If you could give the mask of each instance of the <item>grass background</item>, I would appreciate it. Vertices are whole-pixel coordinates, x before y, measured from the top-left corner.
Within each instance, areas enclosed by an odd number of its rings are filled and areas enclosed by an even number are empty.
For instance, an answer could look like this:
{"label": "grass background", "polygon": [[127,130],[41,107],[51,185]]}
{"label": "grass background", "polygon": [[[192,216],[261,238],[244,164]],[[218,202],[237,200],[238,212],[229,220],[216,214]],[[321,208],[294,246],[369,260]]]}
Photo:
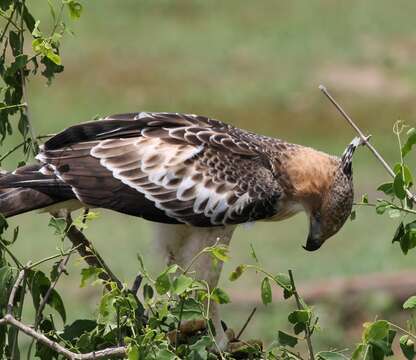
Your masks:
{"label": "grass background", "polygon": [[[56,132],[71,124],[91,119],[97,115],[144,110],[184,112],[208,115],[250,130],[318,148],[332,154],[340,154],[355,135],[317,89],[321,83],[328,86],[365,131],[373,135],[372,141],[390,162],[398,159],[397,145],[391,131],[394,121],[401,119],[415,126],[414,94],[416,86],[416,29],[414,25],[416,2],[409,0],[330,1],[326,0],[280,1],[265,0],[260,3],[247,0],[209,1],[169,0],[133,1],[96,0],[83,2],[84,10],[81,19],[72,25],[75,35],[64,38],[62,52],[65,70],[49,88],[43,79],[35,79],[29,85],[29,101],[34,125],[38,134]],[[307,236],[307,221],[303,214],[281,223],[258,223],[250,228],[241,226],[235,234],[231,247],[231,260],[225,267],[222,286],[232,293],[259,292],[256,274],[245,275],[238,283],[229,283],[227,274],[238,264],[250,261],[249,247],[252,242],[263,266],[271,272],[284,272],[292,268],[299,283],[376,272],[392,272],[414,267],[414,253],[405,256],[390,242],[398,221],[377,216],[373,209],[359,208],[356,221],[350,222],[317,253],[306,253],[301,247]],[[152,246],[151,224],[142,220],[101,210],[101,217],[87,229],[87,234],[120,278],[130,284],[138,270],[136,252],[144,254],[149,267],[155,272],[163,266]],[[49,215],[27,214],[10,219],[10,226],[20,226],[21,236],[13,248],[23,261],[45,257],[54,253],[58,242],[48,225]],[[79,273],[83,263],[74,260],[69,267],[69,275],[58,286],[66,298],[70,320],[81,316],[94,317],[98,289],[93,288],[79,289]],[[335,314],[347,299],[338,299],[335,304],[316,303],[317,312],[322,313],[319,344],[339,348],[358,340],[357,332],[348,332]],[[375,191],[378,184],[388,180],[388,176],[366,149],[359,149],[354,161],[354,170],[356,197],[368,192],[372,201],[381,195]],[[246,333],[246,338],[260,337],[270,341],[279,329],[287,327],[285,316],[288,304],[277,303],[266,308],[261,307]],[[223,317],[234,329],[239,329],[253,306],[240,301],[224,308]],[[48,6],[47,1],[28,1],[43,30],[48,28]],[[376,299],[363,301],[369,320],[383,314],[387,304],[375,294]],[[7,140],[0,152],[4,153],[20,140],[15,136]],[[12,158],[2,166],[11,169],[15,167],[18,159]],[[410,166],[414,165],[415,156],[410,158]]]}

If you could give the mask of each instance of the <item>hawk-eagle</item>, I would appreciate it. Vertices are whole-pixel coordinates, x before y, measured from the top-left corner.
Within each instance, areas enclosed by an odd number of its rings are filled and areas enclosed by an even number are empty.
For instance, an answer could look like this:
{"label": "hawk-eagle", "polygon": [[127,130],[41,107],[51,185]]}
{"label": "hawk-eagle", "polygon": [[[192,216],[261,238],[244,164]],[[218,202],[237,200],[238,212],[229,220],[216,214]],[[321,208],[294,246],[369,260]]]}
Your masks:
{"label": "hawk-eagle", "polygon": [[[142,112],[109,116],[105,119],[74,125],[52,137],[43,144],[37,157],[38,163],[22,167],[0,177],[0,211],[7,217],[35,209],[56,206],[100,207],[143,218],[157,223],[157,237],[169,262],[177,263],[185,268],[196,253],[218,241],[227,245],[237,224],[261,220],[276,221],[288,218],[300,211],[305,211],[310,221],[309,234],[304,249],[311,251],[318,249],[326,240],[340,229],[350,214],[353,200],[351,157],[359,142],[353,141],[340,158],[303,146],[246,131],[207,117],[187,114]],[[194,265],[196,277],[206,280],[212,289],[216,287],[222,267],[212,268],[210,257],[201,257]],[[223,349],[228,341],[222,329],[217,308],[212,306],[211,313],[219,344]]]}

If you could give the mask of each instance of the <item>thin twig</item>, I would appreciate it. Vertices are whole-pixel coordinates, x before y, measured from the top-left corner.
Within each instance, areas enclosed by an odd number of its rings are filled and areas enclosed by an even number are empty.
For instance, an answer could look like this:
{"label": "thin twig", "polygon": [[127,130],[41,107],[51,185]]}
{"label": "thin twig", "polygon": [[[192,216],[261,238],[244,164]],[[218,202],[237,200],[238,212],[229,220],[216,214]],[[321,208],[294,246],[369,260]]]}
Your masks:
{"label": "thin twig", "polygon": [[[331,102],[336,108],[344,118],[353,128],[357,132],[360,137],[362,141],[379,161],[393,179],[396,175],[392,169],[383,157],[379,153],[375,148],[368,140],[368,139],[347,113],[345,111],[332,96],[328,91],[325,86],[321,85],[320,84],[319,88]],[[416,201],[416,195],[415,195],[407,189],[405,189],[407,195],[412,201]]]}
{"label": "thin twig", "polygon": [[[76,250],[77,250],[77,247],[72,247],[69,251],[53,255],[46,258],[40,260],[34,263],[27,267],[27,269],[31,269],[38,266],[43,263],[57,258],[67,256],[71,254]],[[80,244],[78,247],[81,246]]]}
{"label": "thin twig", "polygon": [[239,339],[242,335],[248,325],[255,313],[257,309],[255,306],[243,326],[239,332],[236,338],[236,340],[240,340]]}
{"label": "thin twig", "polygon": [[[289,275],[292,288],[292,292],[295,298],[297,306],[299,310],[304,310],[301,299],[298,293],[296,288],[292,270],[288,270]],[[308,348],[309,354],[309,359],[311,360],[315,360],[314,355],[312,343],[311,338],[311,332],[309,327],[310,325],[310,320],[309,320],[305,327],[305,336]]]}
{"label": "thin twig", "polygon": [[26,107],[27,105],[26,103],[23,103],[19,104],[11,105],[0,107],[0,111],[6,110],[9,109],[22,107]]}
{"label": "thin twig", "polygon": [[12,315],[13,308],[14,306],[14,302],[17,291],[25,276],[26,270],[27,269],[24,269],[20,271],[16,281],[11,290],[7,306],[7,313],[8,315]]}
{"label": "thin twig", "polygon": [[[22,313],[23,311],[23,307],[26,290],[26,280],[27,270],[26,267],[23,273],[23,277],[21,283],[22,283],[20,291],[19,302],[19,306],[17,310],[17,312],[15,316],[18,320],[21,320]],[[15,354],[18,353],[18,343],[19,329],[15,329],[13,333],[12,347],[11,359],[15,359]]]}

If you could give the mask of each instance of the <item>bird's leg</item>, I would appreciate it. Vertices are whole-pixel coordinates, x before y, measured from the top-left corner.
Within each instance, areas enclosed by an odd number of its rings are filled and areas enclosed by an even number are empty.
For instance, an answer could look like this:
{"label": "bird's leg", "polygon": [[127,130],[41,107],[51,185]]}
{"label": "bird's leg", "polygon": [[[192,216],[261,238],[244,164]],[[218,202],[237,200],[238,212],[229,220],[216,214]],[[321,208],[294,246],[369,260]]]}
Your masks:
{"label": "bird's leg", "polygon": [[[223,227],[201,228],[192,227],[185,225],[163,225],[158,227],[157,236],[160,245],[160,249],[164,254],[169,264],[178,264],[182,269],[186,269],[192,262],[189,272],[195,279],[205,281],[211,291],[217,286],[220,276],[222,268],[222,262],[213,260],[210,254],[205,253],[195,258],[203,249],[217,244],[228,245],[230,241],[235,227]],[[222,327],[218,306],[215,302],[211,302],[209,309],[209,317],[214,325],[216,334],[215,339],[219,348],[223,350],[227,347],[229,340]]]}

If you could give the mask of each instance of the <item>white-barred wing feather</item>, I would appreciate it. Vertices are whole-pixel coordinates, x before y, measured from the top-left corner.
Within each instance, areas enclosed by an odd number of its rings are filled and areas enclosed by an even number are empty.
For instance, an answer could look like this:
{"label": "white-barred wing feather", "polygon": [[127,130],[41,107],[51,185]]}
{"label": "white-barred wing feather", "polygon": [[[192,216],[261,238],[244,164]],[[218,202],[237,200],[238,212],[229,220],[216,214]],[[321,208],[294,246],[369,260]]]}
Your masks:
{"label": "white-barred wing feather", "polygon": [[273,216],[277,210],[281,189],[270,168],[265,151],[268,145],[286,146],[276,140],[242,131],[218,121],[199,116],[163,113],[140,113],[111,116],[104,120],[76,125],[69,128],[46,142],[38,158],[44,165],[43,172],[54,173],[59,180],[70,186],[78,199],[88,205],[109,208],[156,221],[187,223],[198,226],[210,226],[245,222]]}

